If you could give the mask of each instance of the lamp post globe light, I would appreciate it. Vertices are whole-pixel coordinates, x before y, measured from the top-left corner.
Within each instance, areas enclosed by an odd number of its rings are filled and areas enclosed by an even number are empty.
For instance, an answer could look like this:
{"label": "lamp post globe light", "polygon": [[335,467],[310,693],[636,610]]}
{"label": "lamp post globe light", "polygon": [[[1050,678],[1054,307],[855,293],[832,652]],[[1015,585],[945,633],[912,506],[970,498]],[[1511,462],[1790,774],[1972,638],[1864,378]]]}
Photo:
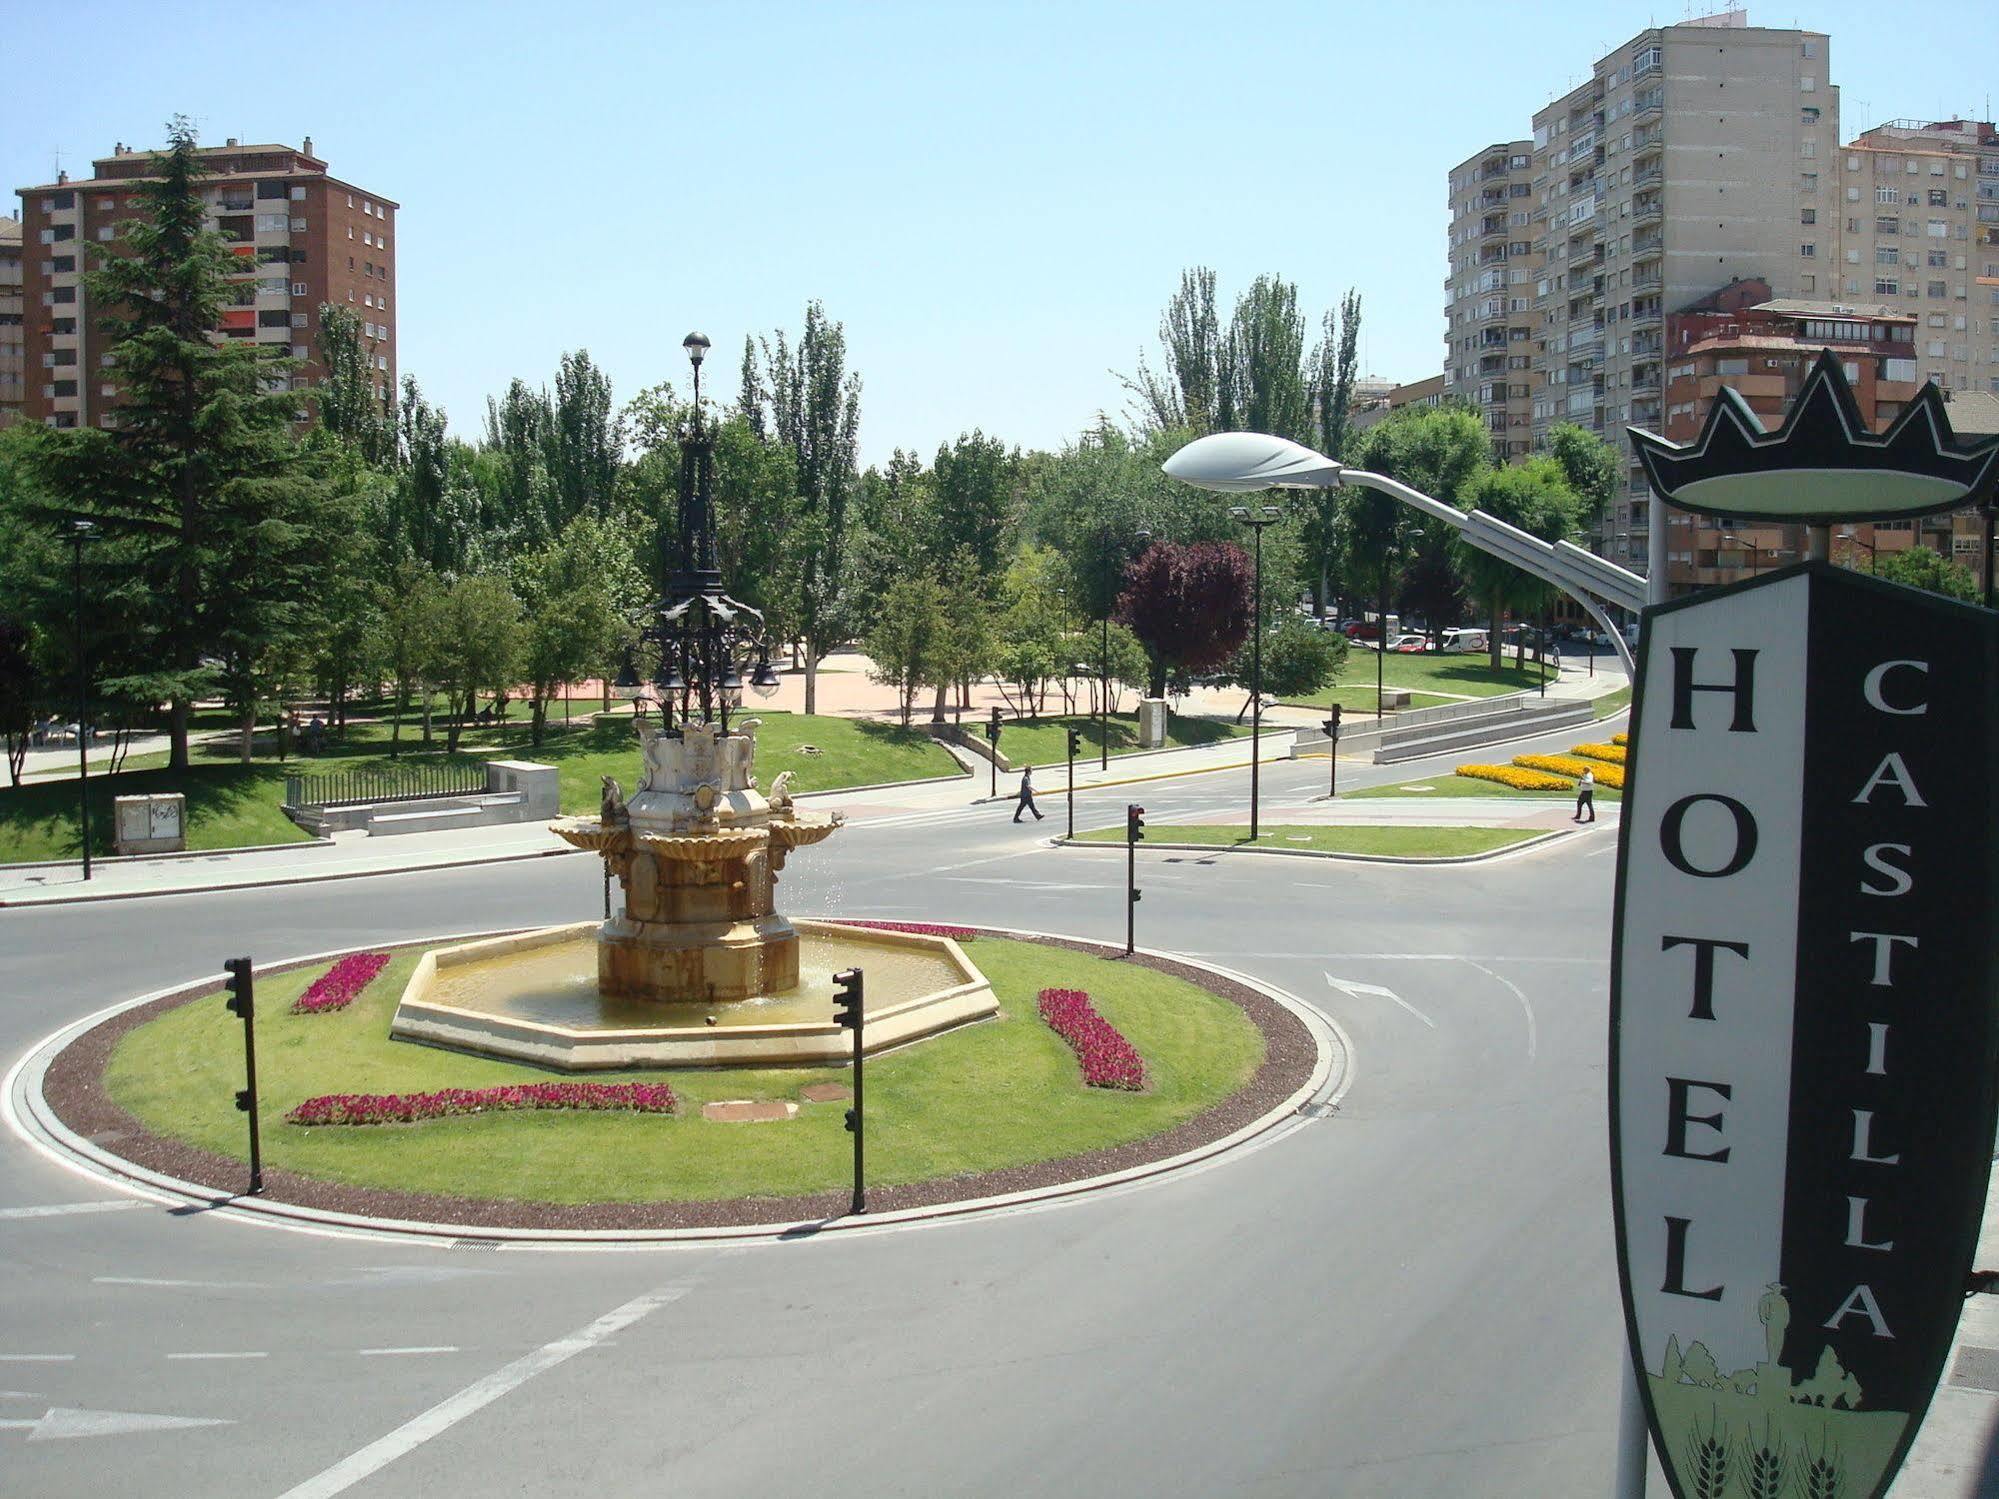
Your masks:
{"label": "lamp post globe light", "polygon": [[726,734],[730,708],[746,683],[765,698],[777,692],[780,678],[772,665],[762,612],[725,594],[717,557],[713,501],[714,473],[713,440],[703,419],[700,370],[711,343],[705,335],[693,331],[682,341],[693,371],[693,399],[688,431],[684,440],[677,502],[676,565],[644,637],[660,651],[655,682],[661,704],[662,732],[674,731],[676,702],[681,723],[699,714],[701,721],[716,723]]}
{"label": "lamp post globe light", "polygon": [[1237,506],[1230,509],[1231,518],[1252,529],[1254,540],[1253,585],[1252,730],[1250,842],[1256,842],[1260,829],[1260,757],[1259,742],[1262,701],[1261,646],[1263,596],[1261,576],[1261,541],[1263,530],[1282,519],[1283,511],[1276,506],[1262,506],[1253,511],[1247,507]]}

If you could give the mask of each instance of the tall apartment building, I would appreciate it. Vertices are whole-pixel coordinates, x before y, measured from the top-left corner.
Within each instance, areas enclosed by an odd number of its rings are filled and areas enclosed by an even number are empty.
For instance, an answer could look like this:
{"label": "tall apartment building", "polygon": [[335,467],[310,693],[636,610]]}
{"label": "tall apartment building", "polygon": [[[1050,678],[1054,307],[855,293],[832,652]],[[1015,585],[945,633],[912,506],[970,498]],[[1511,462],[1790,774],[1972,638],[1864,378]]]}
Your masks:
{"label": "tall apartment building", "polygon": [[1451,170],[1450,274],[1446,279],[1447,353],[1443,394],[1475,407],[1488,428],[1496,461],[1504,462],[1530,452],[1531,378],[1536,317],[1532,303],[1542,253],[1534,247],[1534,157],[1531,141],[1495,143]]}
{"label": "tall apartment building", "polygon": [[[1647,29],[1594,63],[1589,79],[1533,115],[1526,234],[1512,235],[1516,149],[1507,147],[1508,268],[1520,243],[1534,273],[1523,320],[1507,294],[1504,355],[1526,354],[1526,426],[1515,436],[1513,379],[1505,403],[1507,453],[1538,445],[1555,422],[1573,421],[1602,433],[1627,461],[1626,483],[1594,540],[1604,556],[1645,569],[1649,490],[1622,434],[1626,424],[1658,425],[1662,407],[1665,314],[1736,276],[1763,275],[1780,298],[1824,295],[1834,258],[1833,177],[1839,131],[1838,91],[1829,84],[1829,37],[1819,32],[1752,28],[1741,10],[1683,23]],[[1485,274],[1475,257],[1491,243],[1459,244],[1460,215],[1454,212],[1449,360],[1454,394],[1467,385],[1460,345],[1469,333],[1480,359],[1500,348],[1484,334],[1498,323],[1463,327],[1458,287]],[[1474,298],[1471,314],[1490,318],[1490,309]]]}
{"label": "tall apartment building", "polygon": [[1999,132],[1990,122],[1897,120],[1864,132],[1841,149],[1834,164],[1835,207],[1840,217],[1839,260],[1824,289],[1841,300],[1889,305],[1918,318],[1916,351],[1922,375],[1947,390],[1999,393]]}
{"label": "tall apartment building", "polygon": [[0,215],[0,429],[20,419],[24,392],[25,359],[24,344],[21,248],[21,225],[17,220]]}
{"label": "tall apartment building", "polygon": [[[239,261],[219,337],[279,347],[302,362],[292,379],[300,389],[323,377],[316,337],[322,304],[349,305],[360,319],[380,398],[392,399],[396,382],[394,217],[399,204],[330,175],[307,137],[303,147],[245,145],[233,137],[221,146],[200,148],[210,223]],[[24,415],[52,426],[115,425],[117,391],[108,374],[108,345],[84,279],[90,252],[117,239],[120,224],[137,215],[143,204],[134,187],[153,171],[153,154],[120,144],[111,156],[95,160],[92,177],[21,188],[26,379]]]}

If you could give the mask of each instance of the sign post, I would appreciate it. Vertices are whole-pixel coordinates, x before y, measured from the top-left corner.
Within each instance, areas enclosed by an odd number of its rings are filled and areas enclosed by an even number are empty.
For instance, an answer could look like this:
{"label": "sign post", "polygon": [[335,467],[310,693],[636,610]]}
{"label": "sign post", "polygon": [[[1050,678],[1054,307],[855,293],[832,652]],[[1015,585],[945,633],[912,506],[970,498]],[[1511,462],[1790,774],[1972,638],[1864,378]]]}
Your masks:
{"label": "sign post", "polygon": [[[1659,1459],[1675,1496],[1793,1492],[1879,1499],[1901,1465],[1943,1370],[1971,1270],[1988,1183],[1999,1063],[1999,961],[1990,938],[1999,909],[1999,802],[1989,769],[1999,761],[1999,615],[1813,561],[1647,610],[1639,656],[1620,846],[1611,1000],[1611,1130],[1614,1209],[1630,1362]],[[1989,480],[1999,443],[1959,448],[1928,389],[1882,438],[1861,429],[1837,362],[1819,363],[1780,433],[1768,435],[1726,389],[1698,446],[1682,449],[1634,432],[1659,502],[1811,524],[1959,505]]]}

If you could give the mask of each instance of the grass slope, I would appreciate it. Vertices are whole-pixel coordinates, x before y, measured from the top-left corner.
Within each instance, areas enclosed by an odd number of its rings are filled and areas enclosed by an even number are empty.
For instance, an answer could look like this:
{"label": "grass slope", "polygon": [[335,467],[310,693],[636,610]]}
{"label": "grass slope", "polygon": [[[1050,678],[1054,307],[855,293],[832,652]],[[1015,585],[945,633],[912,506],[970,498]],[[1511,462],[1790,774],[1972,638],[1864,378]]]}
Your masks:
{"label": "grass slope", "polygon": [[[1067,759],[1066,730],[1073,727],[1083,735],[1078,762],[1097,759],[1105,738],[1098,718],[1074,714],[1026,721],[1004,720],[1000,749],[1012,766],[1033,765],[1061,769]],[[1246,735],[1250,726],[1228,721],[1168,714],[1167,748],[1199,747]],[[1113,757],[1137,751],[1140,747],[1136,714],[1113,714],[1108,721],[1108,750]],[[973,733],[984,732],[981,725],[971,724]],[[1055,783],[1044,782],[1043,790]]]}
{"label": "grass slope", "polygon": [[[1574,791],[1530,791],[1516,790],[1495,782],[1453,775],[1435,777],[1368,788],[1342,794],[1344,799],[1407,797],[1427,794],[1443,798],[1468,797],[1495,797],[1574,802]],[[1594,794],[1598,802],[1620,802],[1622,792],[1599,783]],[[1468,758],[1464,763],[1486,763]]]}
{"label": "grass slope", "polygon": [[[1517,668],[1509,651],[1500,672],[1494,674],[1485,655],[1391,653],[1381,662],[1385,687],[1411,690],[1411,707],[1433,706],[1465,697],[1485,697],[1537,688],[1544,672],[1531,660]],[[1351,652],[1344,672],[1345,682],[1294,701],[1301,705],[1323,708],[1336,696],[1344,707],[1371,712],[1375,705],[1376,653],[1363,648]],[[1552,681],[1553,670],[1544,673]]]}
{"label": "grass slope", "polygon": [[[682,1108],[674,1117],[570,1113],[501,1113],[386,1126],[304,1128],[284,1123],[283,1114],[310,1095],[333,1092],[399,1092],[557,1077],[539,1069],[388,1040],[388,1021],[418,954],[401,953],[347,1010],[324,1016],[292,1016],[287,1006],[324,968],[317,967],[260,981],[257,1025],[264,1159],[274,1166],[344,1183],[490,1198],[585,1203],[798,1195],[848,1182],[852,1152],[841,1103],[808,1104],[788,1123],[712,1124],[699,1115],[704,1102],[748,1098],[795,1099],[807,1083],[848,1080],[845,1068],[591,1073],[590,1080],[669,1080]],[[979,938],[965,947],[992,982],[1004,1015],[867,1062],[869,1179],[887,1184],[1007,1167],[1142,1139],[1204,1111],[1243,1084],[1261,1062],[1262,1037],[1236,1007],[1181,980],[1121,964],[1017,941]],[[106,1070],[111,1097],[155,1130],[235,1158],[245,1155],[245,1123],[232,1104],[241,1069],[241,1034],[216,995],[178,1008],[125,1036]],[[1145,1057],[1151,1087],[1139,1094],[1084,1088],[1073,1054],[1037,1017],[1036,995],[1050,985],[1082,988]]]}
{"label": "grass slope", "polygon": [[[112,778],[92,773],[89,782],[94,854],[108,855],[113,851],[113,797],[178,790],[186,794],[189,849],[212,849],[302,841],[307,836],[281,812],[284,771],[275,765],[230,766],[201,765],[180,776],[161,770],[126,772]],[[0,789],[0,863],[64,860],[80,858],[77,782],[71,779]]]}
{"label": "grass slope", "polygon": [[[1316,825],[1266,825],[1253,845],[1248,838],[1246,825],[1147,825],[1147,840],[1231,847],[1270,848],[1413,858],[1456,857],[1487,852],[1539,835],[1537,830],[1467,827]],[[1123,826],[1079,832],[1077,841],[1122,843],[1126,837]]]}

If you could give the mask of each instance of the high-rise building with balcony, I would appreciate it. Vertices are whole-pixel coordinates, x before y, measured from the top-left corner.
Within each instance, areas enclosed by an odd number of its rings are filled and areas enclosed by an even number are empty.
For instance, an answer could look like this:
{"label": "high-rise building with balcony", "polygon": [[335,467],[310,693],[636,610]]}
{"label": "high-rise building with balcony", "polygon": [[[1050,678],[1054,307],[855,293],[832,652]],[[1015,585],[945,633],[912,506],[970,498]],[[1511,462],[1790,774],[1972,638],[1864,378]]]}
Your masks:
{"label": "high-rise building with balcony", "polygon": [[[1527,354],[1525,446],[1538,446],[1553,423],[1571,421],[1602,433],[1627,461],[1626,482],[1593,539],[1600,553],[1643,570],[1647,563],[1648,488],[1622,436],[1626,424],[1658,425],[1662,407],[1665,314],[1736,276],[1766,276],[1778,298],[1828,295],[1836,229],[1831,169],[1839,139],[1838,92],[1829,82],[1829,37],[1819,32],[1750,28],[1745,11],[1729,13],[1646,30],[1596,61],[1587,80],[1534,114],[1526,205],[1530,222],[1523,238],[1534,281],[1520,291],[1527,299],[1526,337],[1517,339],[1509,289],[1505,350]],[[1459,309],[1462,213],[1453,212],[1451,313]],[[1506,411],[1508,456],[1515,456],[1514,403],[1510,381]],[[1453,321],[1448,365],[1461,372],[1460,329]],[[1507,188],[1516,178],[1508,146]]]}
{"label": "high-rise building with balcony", "polygon": [[1824,287],[1840,300],[1888,305],[1917,318],[1915,354],[1922,377],[1952,392],[1999,393],[1999,132],[1992,123],[1958,120],[1934,122],[1898,120],[1865,131],[1839,151],[1832,172],[1837,195],[1829,210],[1840,215],[1839,259]]}
{"label": "high-rise building with balcony", "polygon": [[1444,379],[1445,396],[1473,405],[1488,428],[1495,458],[1502,463],[1530,451],[1531,376],[1536,319],[1532,301],[1541,258],[1532,241],[1534,159],[1531,141],[1496,143],[1454,168],[1450,175],[1450,273],[1446,280],[1447,355]]}
{"label": "high-rise building with balcony", "polygon": [[[323,377],[317,338],[322,305],[347,306],[359,320],[379,399],[393,401],[396,380],[395,253],[397,203],[330,175],[307,137],[303,147],[244,144],[233,137],[220,146],[200,148],[209,222],[228,244],[238,263],[218,337],[275,346],[301,362],[291,377],[300,389]],[[91,253],[112,247],[122,224],[143,210],[136,186],[154,172],[154,154],[120,144],[111,156],[95,160],[92,177],[21,188],[23,340],[26,366],[24,415],[52,426],[115,425],[118,392],[111,378],[109,345],[99,323],[109,309],[93,307],[85,277]]]}
{"label": "high-rise building with balcony", "polygon": [[25,364],[21,260],[22,236],[20,221],[0,215],[0,429],[20,420],[24,391]]}

